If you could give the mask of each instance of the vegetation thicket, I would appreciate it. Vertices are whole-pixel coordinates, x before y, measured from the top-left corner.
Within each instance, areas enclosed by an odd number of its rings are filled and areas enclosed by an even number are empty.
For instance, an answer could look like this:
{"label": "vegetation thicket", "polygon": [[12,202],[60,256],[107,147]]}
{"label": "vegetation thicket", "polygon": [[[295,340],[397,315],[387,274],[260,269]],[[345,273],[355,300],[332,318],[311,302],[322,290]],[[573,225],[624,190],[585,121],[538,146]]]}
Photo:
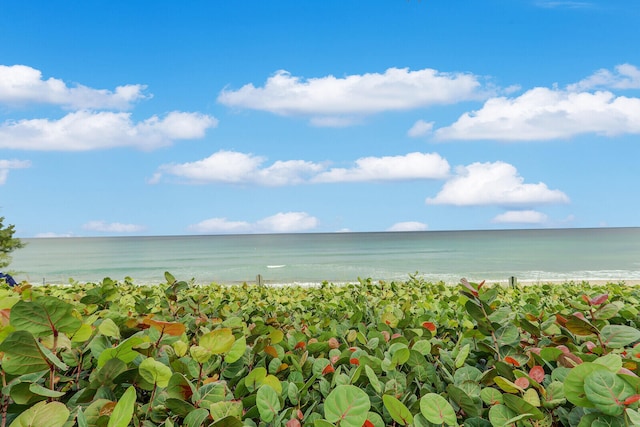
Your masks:
{"label": "vegetation thicket", "polygon": [[8,266],[11,262],[11,252],[24,246],[23,242],[19,239],[14,237],[15,229],[14,225],[5,226],[4,223],[5,218],[0,216],[0,270]]}
{"label": "vegetation thicket", "polygon": [[63,286],[0,285],[0,427],[39,426],[53,427],[296,426],[382,427],[387,426],[640,426],[640,346],[639,313],[640,289],[623,283],[592,286],[587,283],[509,287],[463,281],[456,287],[414,278],[402,283],[365,280],[353,285],[312,287],[196,286],[165,273],[166,283],[156,286],[137,286],[130,280]]}

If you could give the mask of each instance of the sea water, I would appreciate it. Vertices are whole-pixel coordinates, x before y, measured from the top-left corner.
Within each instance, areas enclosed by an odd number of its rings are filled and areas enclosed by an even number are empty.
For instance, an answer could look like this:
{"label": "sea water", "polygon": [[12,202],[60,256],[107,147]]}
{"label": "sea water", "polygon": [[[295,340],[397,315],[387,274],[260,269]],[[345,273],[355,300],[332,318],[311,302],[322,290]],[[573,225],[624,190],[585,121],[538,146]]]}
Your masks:
{"label": "sea water", "polygon": [[164,282],[164,272],[168,271],[181,281],[194,279],[196,283],[211,283],[232,284],[256,281],[258,274],[266,284],[288,284],[347,283],[369,278],[376,280],[405,280],[414,275],[429,281],[456,283],[462,276],[474,281],[506,281],[512,276],[523,282],[606,280],[611,281],[640,280],[640,228],[599,228],[595,229],[563,229],[349,233],[269,234],[250,235],[53,238],[23,239],[27,247],[14,252],[10,269],[18,280],[26,280],[32,283],[68,283],[71,279],[81,282],[97,282],[107,277],[118,281],[130,276],[138,284],[151,284]]}

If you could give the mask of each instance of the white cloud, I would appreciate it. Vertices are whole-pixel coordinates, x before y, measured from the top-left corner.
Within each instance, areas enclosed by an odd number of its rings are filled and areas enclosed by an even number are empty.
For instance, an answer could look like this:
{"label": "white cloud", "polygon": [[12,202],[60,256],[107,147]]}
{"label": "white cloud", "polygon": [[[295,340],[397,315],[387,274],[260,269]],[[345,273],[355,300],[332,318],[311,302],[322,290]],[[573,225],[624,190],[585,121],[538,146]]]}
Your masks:
{"label": "white cloud", "polygon": [[567,87],[568,91],[582,91],[594,89],[614,88],[615,89],[636,89],[640,88],[640,69],[630,64],[622,64],[615,67],[615,73],[605,69],[601,69],[597,71],[592,75],[578,82]]}
{"label": "white cloud", "polygon": [[422,120],[418,120],[409,130],[407,133],[409,137],[418,137],[428,135],[432,133],[434,122],[426,122]]}
{"label": "white cloud", "polygon": [[276,214],[253,223],[242,221],[230,221],[225,218],[211,218],[190,226],[188,230],[199,233],[219,233],[223,234],[230,233],[281,233],[302,232],[312,230],[316,228],[318,224],[318,219],[304,212],[287,212]]}
{"label": "white cloud", "polygon": [[180,164],[170,164],[161,166],[158,173],[154,176],[153,181],[158,182],[161,175],[166,174],[181,177],[196,183],[212,183],[239,184],[254,183],[266,186],[274,186],[298,184],[303,182],[309,177],[324,169],[322,165],[300,160],[278,161],[267,167],[261,165],[267,160],[263,157],[232,151],[219,151],[202,160]]}
{"label": "white cloud", "polygon": [[115,147],[130,146],[148,150],[169,145],[175,140],[200,138],[204,136],[206,129],[217,126],[217,120],[213,117],[197,113],[171,112],[162,118],[155,116],[140,122],[133,122],[130,113],[120,112],[93,112],[82,110],[65,115],[60,120],[37,119],[3,122],[0,126],[0,148],[52,151],[83,151]]}
{"label": "white cloud", "polygon": [[411,231],[422,231],[427,230],[428,226],[424,223],[412,221],[406,222],[400,222],[393,225],[386,231],[398,232]]}
{"label": "white cloud", "polygon": [[263,166],[266,160],[264,157],[232,151],[219,151],[202,160],[179,164],[168,164],[160,166],[157,173],[147,181],[151,183],[158,183],[163,175],[173,175],[195,183],[254,184],[265,186],[280,186],[310,183],[323,183],[436,179],[441,179],[447,176],[449,171],[449,163],[437,154],[421,153],[410,153],[404,156],[370,157],[358,159],[352,168],[330,168],[325,164],[301,160],[276,161],[269,166]]}
{"label": "white cloud", "polygon": [[435,205],[439,204],[444,205],[468,206],[485,205],[516,206],[526,206],[556,203],[569,203],[569,197],[559,190],[550,190],[545,183],[526,184],[513,165],[502,162],[492,163],[475,163],[457,168],[457,175],[446,182],[440,192],[433,198],[426,199],[427,204]]}
{"label": "white cloud", "polygon": [[533,210],[515,210],[513,211],[508,211],[498,215],[493,218],[492,222],[497,223],[509,223],[532,224],[541,224],[547,222],[548,218],[546,214]]}
{"label": "white cloud", "polygon": [[110,233],[132,233],[144,231],[145,227],[140,225],[119,223],[119,222],[108,223],[104,221],[99,220],[97,221],[91,221],[83,225],[82,228],[89,231],[105,232]]}
{"label": "white cloud", "polygon": [[538,87],[530,90],[515,98],[500,97],[489,99],[480,110],[464,114],[451,126],[441,128],[435,131],[436,138],[441,140],[456,139],[490,139],[512,141],[544,140],[572,137],[579,134],[592,133],[610,136],[628,133],[635,134],[640,133],[640,99],[621,96],[617,97],[610,92],[602,91],[593,93],[585,92],[576,92]]}
{"label": "white cloud", "polygon": [[441,179],[448,176],[450,168],[448,162],[436,153],[424,153],[414,152],[401,156],[369,157],[357,159],[353,168],[333,168],[316,176],[312,181],[317,182],[352,182],[385,181],[428,179]]}
{"label": "white cloud", "polygon": [[13,169],[20,169],[27,168],[31,167],[31,162],[22,160],[6,160],[0,159],[0,185],[5,184],[10,170]]}
{"label": "white cloud", "polygon": [[25,65],[16,65],[10,66],[0,65],[0,103],[16,105],[35,103],[44,104],[51,104],[73,109],[128,109],[135,101],[149,97],[142,93],[147,86],[141,85],[126,85],[116,87],[114,91],[90,88],[82,85],[77,85],[70,87],[63,81],[55,78],[43,79],[41,71]]}
{"label": "white cloud", "polygon": [[34,237],[39,238],[65,238],[74,237],[74,233],[61,233],[49,232],[45,232],[43,233],[39,233],[34,236]]}
{"label": "white cloud", "polygon": [[187,228],[191,231],[198,233],[246,233],[251,231],[252,227],[250,223],[242,221],[230,221],[225,218],[209,218],[211,219],[204,220],[196,224],[191,225]]}
{"label": "white cloud", "polygon": [[218,97],[218,101],[226,106],[261,110],[284,116],[309,116],[315,126],[345,126],[363,116],[388,111],[407,110],[441,104],[450,104],[467,100],[484,98],[479,78],[475,75],[463,73],[445,73],[430,69],[411,71],[407,69],[390,68],[383,73],[369,73],[361,75],[351,75],[341,78],[330,76],[306,79],[294,76],[283,70],[277,72],[266,80],[264,87],[256,87],[250,83],[237,90],[223,90]]}

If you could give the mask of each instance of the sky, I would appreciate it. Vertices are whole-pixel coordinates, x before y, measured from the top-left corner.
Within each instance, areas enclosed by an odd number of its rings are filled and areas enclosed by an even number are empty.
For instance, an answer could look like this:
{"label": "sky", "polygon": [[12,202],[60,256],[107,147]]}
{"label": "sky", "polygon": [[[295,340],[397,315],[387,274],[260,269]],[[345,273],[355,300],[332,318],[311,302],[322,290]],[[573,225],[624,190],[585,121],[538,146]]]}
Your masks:
{"label": "sky", "polygon": [[460,0],[200,1],[9,1],[0,2],[0,216],[16,227],[16,237],[33,237],[391,231],[640,226],[640,48],[640,2],[633,0]]}

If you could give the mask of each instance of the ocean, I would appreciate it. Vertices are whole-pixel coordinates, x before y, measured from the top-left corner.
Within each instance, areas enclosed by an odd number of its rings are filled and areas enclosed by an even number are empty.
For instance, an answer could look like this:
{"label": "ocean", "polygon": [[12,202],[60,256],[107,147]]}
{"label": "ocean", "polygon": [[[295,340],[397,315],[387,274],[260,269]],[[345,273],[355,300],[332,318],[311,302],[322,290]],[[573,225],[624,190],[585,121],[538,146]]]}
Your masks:
{"label": "ocean", "polygon": [[156,284],[164,281],[164,272],[168,271],[178,279],[204,284],[215,282],[220,284],[255,283],[258,275],[268,284],[292,284],[349,283],[368,278],[387,281],[408,279],[411,274],[432,282],[457,283],[462,276],[474,281],[505,282],[513,275],[519,281],[539,282],[552,281],[606,281],[640,280],[640,228],[598,228],[594,229],[562,229],[348,233],[275,234],[196,236],[91,237],[77,238],[35,238],[21,239],[28,245],[13,253],[13,261],[9,269],[17,280],[26,280],[34,284],[50,283],[55,284],[69,283],[70,279],[80,282],[98,282],[107,277],[120,281],[129,276],[137,284]]}

